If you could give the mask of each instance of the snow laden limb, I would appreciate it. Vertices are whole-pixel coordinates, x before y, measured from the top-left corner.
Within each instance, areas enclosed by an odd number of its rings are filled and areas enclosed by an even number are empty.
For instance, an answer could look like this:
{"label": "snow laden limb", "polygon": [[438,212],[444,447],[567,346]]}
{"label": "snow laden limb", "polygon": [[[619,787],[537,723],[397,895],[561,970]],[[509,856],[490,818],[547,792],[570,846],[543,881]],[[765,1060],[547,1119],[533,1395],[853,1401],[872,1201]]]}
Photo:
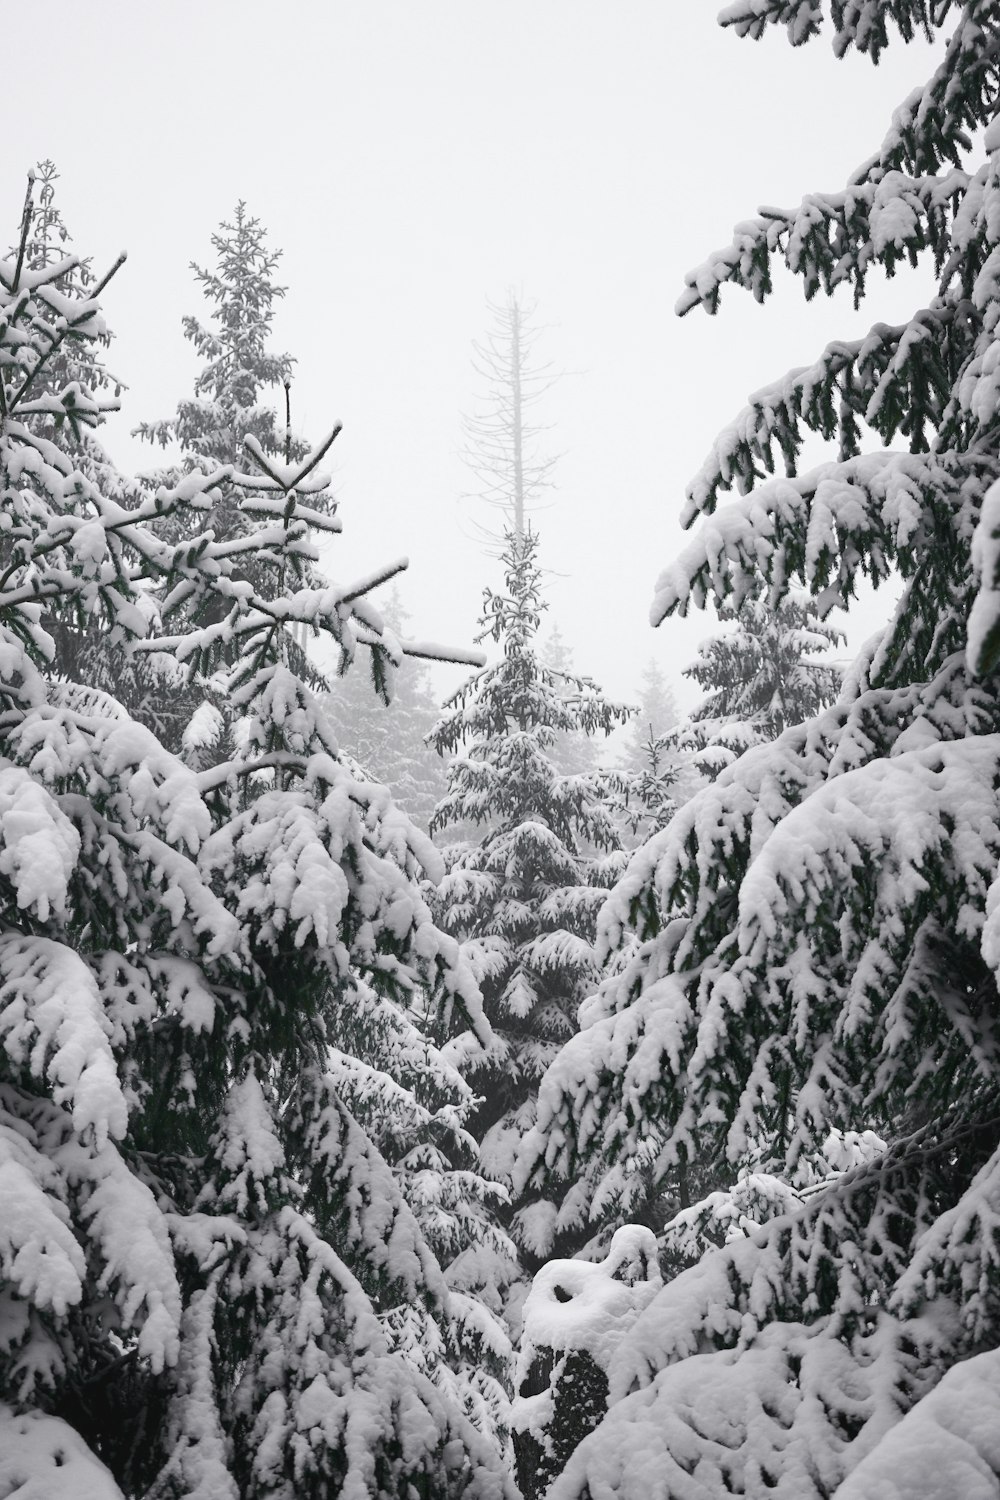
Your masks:
{"label": "snow laden limb", "polygon": [[[896,25],[903,40],[908,41],[921,32],[930,39],[933,35],[933,28],[941,24],[938,14],[942,7],[933,8],[924,0],[904,0],[903,4],[892,4],[882,0],[848,0],[847,4],[835,0],[831,7],[834,30],[833,46],[839,56],[853,45],[861,52],[870,53],[875,63],[888,43],[887,22],[891,19]],[[792,45],[801,45],[819,34],[826,19],[824,6],[816,0],[733,0],[719,13],[718,24],[734,29],[738,35],[758,39],[769,25],[784,25]]]}
{"label": "snow laden limb", "polygon": [[[938,272],[948,262],[950,225],[968,184],[958,166],[975,130],[995,107],[1000,69],[1000,33],[994,8],[985,0],[942,8],[932,21],[925,0],[890,7],[879,0],[862,0],[834,8],[839,52],[853,44],[877,57],[886,40],[885,20],[890,8],[905,37],[913,29],[942,28],[948,11],[960,11],[942,63],[925,87],[914,90],[897,110],[881,150],[859,169],[843,192],[808,195],[796,212],[767,207],[754,219],[738,224],[733,242],[687,276],[687,289],[676,306],[681,314],[700,304],[716,312],[723,283],[743,285],[761,302],[771,292],[771,260],[778,255],[802,279],[807,297],[822,289],[828,294],[844,281],[853,285],[856,302],[864,295],[867,268],[877,259],[891,272],[904,257],[914,264],[922,253],[931,251]],[[719,18],[744,34],[759,35],[766,25],[785,22],[797,42],[816,32],[821,10],[812,0],[737,0]]]}
{"label": "snow laden limb", "polygon": [[[568,1170],[577,1150],[598,1147],[606,1162],[643,1150],[662,1119],[668,1141],[660,1166],[695,1148],[694,1122],[727,1124],[723,1139],[734,1161],[758,1133],[777,1131],[790,1160],[810,1148],[861,1091],[862,1109],[879,1112],[900,1098],[956,1097],[956,1091],[991,1077],[997,1042],[988,1003],[989,974],[976,952],[1000,846],[993,787],[1000,772],[1000,736],[992,735],[900,752],[824,782],[809,796],[767,808],[734,773],[766,765],[765,746],[735,765],[721,789],[723,805],[739,790],[747,797],[742,819],[723,822],[702,852],[703,886],[691,861],[699,811],[720,810],[711,788],[686,805],[612,901],[624,906],[654,855],[657,887],[682,902],[689,891],[693,901],[662,942],[647,944],[608,986],[613,998],[604,1013],[568,1044],[540,1089],[538,1126],[523,1156]],[[748,1057],[745,1038],[746,1017],[752,1014],[759,1041]],[[720,907],[720,878],[726,865],[734,896]],[[846,913],[837,898],[847,882],[854,894]],[[955,972],[956,955],[947,935],[957,940],[964,966]]]}
{"label": "snow laden limb", "polygon": [[38,1412],[16,1413],[10,1405],[0,1403],[0,1491],[14,1500],[83,1500],[125,1500],[107,1467],[98,1461],[76,1431],[65,1420]]}
{"label": "snow laden limb", "polygon": [[[581,1012],[582,1027],[544,1077],[515,1180],[544,1184],[567,1173],[599,1179],[596,1200],[621,1189],[625,1163],[682,1202],[691,1183],[717,1188],[722,1159],[744,1169],[744,1190],[682,1210],[669,1232],[690,1231],[689,1250],[734,1234],[666,1287],[615,1356],[608,1418],[580,1448],[555,1489],[560,1498],[741,1494],[822,1497],[884,1488],[896,1444],[890,1429],[913,1407],[908,1436],[928,1475],[960,1453],[958,1473],[995,1491],[988,1453],[974,1451],[942,1383],[940,1404],[928,1392],[946,1372],[996,1345],[998,1080],[996,887],[1000,848],[997,682],[996,446],[1000,408],[1000,150],[997,7],[979,1],[938,7],[874,2],[830,6],[839,46],[882,47],[886,22],[953,26],[943,65],[899,110],[884,144],[840,194],[807,197],[798,211],[769,210],[738,228],[736,244],[691,276],[679,309],[716,306],[721,285],[735,281],[764,298],[776,256],[802,277],[807,295],[848,282],[860,296],[870,267],[932,255],[940,279],[936,298],[905,323],[826,350],[819,361],[763,388],[720,440],[690,491],[686,520],[702,517],[700,535],[659,584],[653,620],[712,599],[727,608],[758,600],[773,610],[803,580],[824,610],[849,600],[857,580],[902,573],[905,589],[891,619],[859,656],[834,707],[737,758],[634,858],[602,915],[599,951],[613,966]],[[800,1172],[830,1130],[876,1131],[886,1151],[832,1181],[803,1187]],[[723,19],[749,35],[782,21],[803,41],[820,21],[822,5],[732,5]],[[793,471],[806,428],[838,445],[832,459],[801,478]],[[864,423],[885,443],[907,435],[911,452],[862,452]],[[719,491],[733,485],[744,497],[714,513]],[[738,1199],[767,1222],[737,1222]],[[781,455],[787,476],[767,478]]]}
{"label": "snow laden limb", "polygon": [[[349,664],[360,639],[372,652],[372,674],[386,701],[391,697],[392,671],[405,654],[479,665],[481,653],[457,651],[424,642],[401,642],[385,628],[381,617],[364,596],[407,566],[405,557],[347,586],[311,587],[311,567],[319,560],[311,535],[314,530],[340,531],[340,523],[332,513],[302,504],[300,496],[323,496],[330,480],[317,467],[342,429],[337,424],[317,448],[296,464],[281,464],[266,454],[250,435],[246,450],[259,472],[219,470],[210,483],[231,482],[240,497],[237,508],[248,520],[247,530],[218,542],[210,534],[176,545],[170,556],[162,615],[166,619],[183,607],[188,612],[204,611],[209,598],[228,602],[228,612],[215,623],[196,631],[148,643],[145,649],[168,650],[205,676],[217,673],[217,690],[240,710],[258,694],[282,647],[287,655],[288,630],[298,625],[333,636]],[[256,589],[243,577],[250,559],[279,581],[282,591],[275,598]],[[173,490],[159,490],[160,503],[204,477],[192,472]]]}
{"label": "snow laden limb", "polygon": [[832,342],[813,365],[794,370],[751,396],[749,403],[717,438],[701,470],[688,487],[682,522],[689,525],[695,515],[714,511],[721,491],[734,487],[743,495],[775,470],[775,448],[780,454],[788,477],[795,477],[805,429],[836,443],[840,462],[860,455],[862,423],[877,432],[888,446],[897,434],[909,437],[914,452],[927,447],[927,427],[935,434],[957,415],[951,403],[951,367],[943,352],[947,347],[952,361],[962,365],[973,350],[978,322],[968,316],[968,306],[941,299],[900,325],[876,324],[862,340]]}
{"label": "snow laden limb", "polygon": [[[489,1326],[450,1302],[450,1288],[407,1195],[408,1174],[394,1172],[331,1078],[335,1053],[352,1057],[355,1075],[392,1077],[394,1110],[461,1144],[470,1092],[427,1033],[465,1030],[490,1045],[477,985],[455,939],[435,929],[417,880],[441,870],[433,849],[378,786],[358,779],[340,759],[287,627],[308,617],[344,639],[360,620],[392,664],[403,648],[364,601],[365,589],[323,591],[306,571],[306,522],[321,483],[308,457],[264,475],[238,546],[199,526],[242,468],[189,473],[146,494],[97,465],[78,473],[53,411],[20,406],[66,327],[92,338],[103,328],[94,309],[55,306],[20,255],[0,273],[0,481],[6,525],[0,538],[0,951],[0,1175],[17,1211],[0,1236],[0,1386],[22,1409],[65,1413],[128,1495],[205,1496],[407,1495],[412,1485],[452,1500],[510,1495],[485,1389],[477,1394],[486,1437],[469,1420],[472,1384],[455,1327]],[[65,638],[51,626],[61,608],[107,616],[112,651],[138,644],[164,658],[170,649],[234,688],[242,720],[229,760],[194,772],[99,688],[59,681]],[[414,1371],[388,1335],[399,1305],[419,1306],[427,1339],[427,1374]],[[288,492],[297,483],[310,503],[297,514]],[[421,1043],[431,1077],[418,1082]],[[267,569],[280,587],[256,590]],[[161,634],[172,613],[176,638]]]}
{"label": "snow laden limb", "polygon": [[114,1143],[79,1137],[66,1110],[5,1084],[0,1095],[0,1131],[3,1174],[13,1215],[4,1238],[3,1338],[0,1353],[6,1390],[23,1403],[42,1390],[63,1388],[76,1360],[86,1363],[87,1353],[79,1350],[73,1360],[69,1333],[77,1313],[104,1303],[104,1321],[123,1337],[131,1336],[136,1355],[158,1373],[177,1358],[181,1299],[176,1270],[162,1214],[148,1186],[136,1177]]}
{"label": "snow laden limb", "polygon": [[929,599],[951,604],[948,594],[965,584],[957,602],[961,609],[969,584],[950,573],[957,547],[966,548],[979,518],[984,484],[996,477],[994,462],[979,454],[916,455],[876,453],[821,466],[802,478],[771,479],[746,499],[730,504],[704,522],[696,538],[660,576],[649,618],[657,625],[672,613],[686,614],[690,606],[702,607],[711,596],[737,609],[747,600],[765,595],[772,607],[788,593],[792,578],[801,577],[818,598],[820,613],[835,605],[847,607],[862,576],[880,584],[895,565],[906,579],[918,578]]}
{"label": "snow laden limb", "polygon": [[917,264],[922,253],[930,252],[937,273],[944,267],[951,245],[950,230],[970,181],[968,174],[954,166],[942,175],[912,175],[893,169],[835,192],[809,195],[795,212],[768,207],[760,216],[736,226],[733,242],[686,276],[687,289],[678,300],[676,310],[681,316],[700,304],[710,312],[717,311],[722,286],[731,281],[749,290],[760,303],[772,292],[772,260],[779,257],[803,282],[807,298],[821,290],[829,296],[840,284],[852,285],[857,303],[863,295],[867,269],[874,252],[891,273],[899,263]]}
{"label": "snow laden limb", "polygon": [[[940,1135],[925,1129],[807,1195],[803,1205],[739,1236],[666,1285],[630,1334],[617,1344],[608,1369],[610,1414],[594,1438],[582,1444],[553,1495],[636,1497],[648,1494],[653,1474],[665,1496],[685,1495],[685,1475],[696,1469],[707,1496],[739,1481],[749,1494],[785,1493],[820,1500],[841,1492],[836,1487],[879,1443],[905,1410],[923,1398],[952,1358],[975,1349],[978,1333],[969,1318],[976,1296],[938,1287],[929,1278],[918,1300],[908,1296],[906,1264],[914,1243],[933,1233],[934,1205],[950,1187],[954,1164],[961,1161],[960,1200],[967,1218],[996,1169],[992,1159],[975,1176],[991,1127],[957,1110]],[[997,1238],[992,1224],[986,1237],[967,1244],[970,1290],[980,1249],[995,1253]]]}
{"label": "snow laden limb", "polygon": [[870,1453],[898,1420],[900,1401],[917,1402],[927,1389],[928,1377],[910,1351],[907,1330],[874,1312],[870,1329],[853,1351],[825,1337],[823,1326],[774,1321],[748,1347],[695,1354],[663,1369],[652,1384],[620,1400],[594,1434],[584,1440],[548,1493],[546,1500],[636,1500],[653,1495],[667,1500],[711,1500],[729,1493],[794,1500],[822,1500],[841,1495],[840,1482],[851,1467]]}
{"label": "snow laden limb", "polygon": [[93,973],[74,951],[49,939],[8,935],[0,938],[0,1038],[10,1063],[22,1066],[31,1077],[51,1083],[54,1102],[69,1105],[75,1129],[81,1134],[93,1132],[99,1145],[105,1144],[110,1135],[120,1139],[127,1131],[127,1108],[110,1042],[112,1027],[104,1012],[102,995]]}
{"label": "snow laden limb", "polygon": [[837,1490],[835,1500],[934,1500],[943,1494],[961,1494],[965,1500],[994,1500],[1000,1486],[1000,1449],[996,1440],[1000,1419],[1000,1353],[992,1348],[949,1370],[936,1388],[923,1398],[859,1465]]}
{"label": "snow laden limb", "polygon": [[[995,77],[995,51],[981,24],[988,15],[988,4],[964,5],[958,26],[949,39],[944,59],[926,85],[917,88],[894,112],[892,125],[874,162],[882,166],[906,164],[912,169],[936,170],[945,161],[958,162],[960,149],[978,122],[977,105]],[[937,7],[923,0],[835,0],[830,9],[833,28],[832,44],[836,55],[843,56],[852,45],[876,62],[890,41],[889,20],[893,22],[904,42],[921,33],[931,40],[957,6],[950,0]],[[737,35],[759,38],[769,25],[783,25],[792,44],[798,46],[820,34],[825,16],[822,0],[733,0],[719,13],[719,25],[733,28]],[[969,90],[961,88],[963,78],[971,75],[975,86]],[[855,175],[862,178],[869,163]]]}

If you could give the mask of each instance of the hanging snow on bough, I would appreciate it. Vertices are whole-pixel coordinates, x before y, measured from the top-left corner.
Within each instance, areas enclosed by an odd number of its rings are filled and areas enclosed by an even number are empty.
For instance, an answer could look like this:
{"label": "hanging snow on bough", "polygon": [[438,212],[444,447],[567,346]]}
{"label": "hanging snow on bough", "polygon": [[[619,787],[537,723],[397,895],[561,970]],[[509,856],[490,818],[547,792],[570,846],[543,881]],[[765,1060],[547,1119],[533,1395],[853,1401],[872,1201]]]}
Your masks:
{"label": "hanging snow on bough", "polygon": [[[986,1352],[1000,1342],[1000,1031],[998,1027],[1000,804],[996,509],[1000,276],[1000,14],[987,0],[936,7],[872,3],[829,6],[837,50],[881,51],[890,14],[903,33],[952,31],[936,74],[897,109],[884,144],[841,193],[809,196],[794,212],[769,209],[738,227],[734,244],[691,275],[679,309],[715,308],[724,283],[767,296],[775,256],[803,278],[807,295],[848,282],[860,297],[869,267],[926,258],[941,277],[936,295],[906,323],[840,346],[759,392],[719,441],[690,490],[686,521],[703,520],[695,542],[659,580],[653,620],[699,605],[774,607],[805,582],[823,610],[849,600],[857,578],[901,571],[905,588],[892,618],[851,669],[836,705],[734,760],[635,857],[603,913],[598,947],[609,977],[580,1012],[584,1027],[550,1067],[515,1178],[545,1192],[550,1179],[585,1173],[612,1183],[631,1162],[681,1204],[692,1180],[759,1172],[721,1207],[739,1231],[666,1286],[620,1345],[609,1370],[609,1413],[554,1484],[550,1500],[669,1500],[733,1493],[814,1500],[893,1493],[893,1458],[921,1451],[920,1475],[900,1461],[920,1497],[940,1471],[949,1493],[1000,1494],[996,1444],[960,1414],[951,1390],[995,1378]],[[797,1175],[830,1133],[875,1131],[886,1149],[799,1195]],[[780,21],[799,42],[819,28],[825,5],[769,2],[730,5],[722,20],[751,36]],[[801,439],[811,430],[835,445],[829,461],[800,478],[795,471]],[[726,1239],[722,1220],[692,1210],[688,1228]],[[769,1217],[757,1228],[736,1222],[740,1201]],[[866,423],[883,451],[860,452]],[[986,156],[956,168],[980,139]],[[746,495],[715,511],[730,486]],[[780,455],[786,475],[766,477]]]}
{"label": "hanging snow on bough", "polygon": [[12,1500],[124,1500],[124,1496],[106,1467],[97,1460],[75,1430],[62,1420],[36,1412],[17,1414],[7,1404],[0,1404],[0,1493]]}
{"label": "hanging snow on bough", "polygon": [[[32,410],[32,381],[66,340],[100,335],[98,304],[59,292],[67,264],[25,269],[29,195],[18,256],[0,264],[0,511],[9,521],[0,588],[0,886],[6,921],[0,1012],[0,1172],[13,1207],[0,1236],[0,1388],[21,1412],[3,1423],[0,1447],[35,1456],[15,1481],[55,1494],[63,1472],[96,1495],[258,1497],[439,1495],[450,1500],[513,1497],[503,1458],[502,1404],[471,1368],[472,1345],[505,1354],[463,1290],[455,1300],[408,1196],[414,1173],[394,1172],[381,1153],[379,1103],[335,1073],[335,1058],[354,1060],[353,1081],[393,1072],[392,1130],[459,1142],[471,1094],[426,1033],[464,1031],[491,1045],[477,986],[455,940],[436,930],[417,882],[436,862],[428,840],[399,815],[385,789],[352,777],[300,665],[289,630],[302,622],[340,642],[364,628],[389,670],[405,649],[364,602],[370,579],[344,589],[316,582],[308,532],[325,521],[318,451],[295,460],[190,472],[150,494],[79,470],[46,429],[52,401]],[[110,646],[183,656],[193,680],[227,688],[243,725],[230,747],[203,713],[196,750],[211,739],[219,763],[192,770],[102,692],[57,681],[59,654],[48,628],[57,610],[106,616]],[[218,491],[249,496],[243,531],[223,538],[200,528]],[[423,1369],[412,1366],[397,1314],[404,1304],[421,1318]],[[91,426],[111,403],[72,391],[74,413]],[[421,1041],[432,1068],[420,1098],[416,1079]]]}

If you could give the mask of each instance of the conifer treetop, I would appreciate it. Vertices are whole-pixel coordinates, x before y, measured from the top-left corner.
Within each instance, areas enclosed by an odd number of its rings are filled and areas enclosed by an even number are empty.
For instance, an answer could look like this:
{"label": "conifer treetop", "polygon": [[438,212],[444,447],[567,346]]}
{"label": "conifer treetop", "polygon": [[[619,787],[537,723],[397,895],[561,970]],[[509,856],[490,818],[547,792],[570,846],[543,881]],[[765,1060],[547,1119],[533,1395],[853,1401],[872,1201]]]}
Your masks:
{"label": "conifer treetop", "polygon": [[295,362],[291,356],[268,348],[276,307],[287,291],[274,280],[282,252],[268,248],[266,231],[240,199],[230,221],[223,221],[210,242],[218,255],[214,270],[191,263],[195,278],[213,312],[210,325],[189,314],[183,320],[184,333],[203,362],[195,379],[195,399],[180,402],[174,419],[141,425],[134,431],[143,438],[166,446],[175,440],[188,456],[214,464],[239,463],[245,439],[252,438],[269,458],[302,459],[307,451],[300,439],[288,439],[283,418],[260,400],[265,390],[289,386]]}
{"label": "conifer treetop", "polygon": [[559,775],[549,755],[558,733],[607,734],[632,713],[631,707],[608,702],[591,678],[546,666],[534,646],[546,603],[542,596],[542,577],[537,558],[539,537],[529,524],[519,539],[511,530],[506,535],[504,591],[485,588],[479,641],[492,640],[502,646],[503,656],[466,681],[445,705],[446,712],[427,739],[443,754],[466,750],[451,790],[439,805],[432,826],[438,829],[453,821],[498,819],[500,826],[511,828],[531,816],[543,816],[574,849],[581,835],[608,849],[617,846],[617,836],[605,811],[580,793],[598,773],[576,777]]}

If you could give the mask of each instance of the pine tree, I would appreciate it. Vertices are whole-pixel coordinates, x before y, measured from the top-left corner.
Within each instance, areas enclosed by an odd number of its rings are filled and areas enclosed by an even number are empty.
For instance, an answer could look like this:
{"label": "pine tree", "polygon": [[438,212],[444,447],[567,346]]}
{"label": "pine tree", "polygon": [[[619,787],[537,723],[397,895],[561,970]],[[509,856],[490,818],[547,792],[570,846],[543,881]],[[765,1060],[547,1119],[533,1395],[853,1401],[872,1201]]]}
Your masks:
{"label": "pine tree", "polygon": [[[691,274],[679,311],[716,306],[728,282],[768,296],[772,261],[783,260],[811,294],[849,284],[861,300],[871,266],[932,261],[938,292],[907,321],[829,345],[817,360],[763,390],[727,429],[689,491],[687,521],[712,512],[722,490],[742,491],[659,582],[654,619],[714,597],[738,610],[749,599],[776,605],[799,575],[822,609],[849,602],[856,579],[901,573],[904,593],[881,636],[853,667],[837,704],[735,761],[636,856],[602,918],[602,952],[637,938],[635,955],[588,1011],[589,1027],[566,1047],[540,1087],[537,1125],[517,1175],[544,1190],[547,1175],[640,1157],[664,1180],[686,1162],[757,1162],[786,1183],[834,1130],[877,1133],[886,1148],[702,1259],[663,1289],[610,1363],[610,1414],[572,1457],[550,1500],[780,1494],[860,1500],[995,1492],[1000,1474],[1000,1104],[997,877],[1000,854],[1000,562],[1000,360],[1000,11],[982,0],[950,5],[863,2],[830,6],[836,46],[879,55],[892,19],[903,34],[950,31],[936,72],[897,109],[883,145],[840,193],[809,195],[798,209],[740,223],[734,243]],[[735,0],[721,19],[748,36],[780,21],[799,42],[818,30],[826,7],[811,0]],[[795,458],[807,430],[836,445],[830,460],[799,476]],[[785,477],[767,478],[777,452],[785,459]]]}
{"label": "pine tree", "polygon": [[697,659],[683,671],[706,691],[706,696],[676,737],[677,746],[691,755],[701,774],[712,777],[750,747],[774,740],[787,727],[809,720],[838,697],[843,676],[836,664],[811,659],[844,641],[843,632],[821,620],[807,597],[787,595],[774,608],[759,600],[746,600],[737,612],[724,605],[719,609],[720,619],[736,627],[702,643]]}
{"label": "pine tree", "polygon": [[[295,674],[288,628],[303,621],[349,652],[354,631],[364,629],[388,680],[401,649],[388,631],[380,640],[361,585],[312,589],[310,531],[331,528],[318,466],[336,434],[300,462],[276,463],[249,434],[241,470],[195,471],[125,507],[36,429],[72,409],[79,424],[95,426],[111,403],[80,386],[56,395],[33,386],[68,339],[102,338],[98,280],[85,300],[56,288],[66,266],[27,270],[28,202],[16,255],[0,263],[0,507],[9,520],[0,579],[0,1178],[5,1211],[0,1241],[0,1452],[35,1452],[16,1482],[35,1490],[68,1454],[73,1472],[103,1495],[116,1493],[95,1454],[129,1496],[287,1500],[343,1494],[499,1497],[510,1492],[496,1450],[473,1428],[440,1372],[414,1369],[397,1330],[399,1307],[421,1308],[439,1337],[425,1363],[447,1362],[454,1310],[440,1269],[343,1076],[399,1078],[393,1098],[400,1129],[423,1130],[434,1090],[460,1116],[470,1097],[420,1025],[428,1013],[438,1034],[469,1027],[491,1045],[475,983],[456,943],[434,927],[417,881],[440,870],[432,846],[393,806],[386,789],[356,780],[341,760],[310,686]],[[105,613],[137,649],[166,653],[216,679],[245,726],[234,756],[197,775],[112,699],[61,681],[42,613],[57,601]],[[238,540],[192,533],[221,492],[242,495]],[[226,604],[211,626],[192,625],[214,598]],[[247,578],[277,578],[284,592],[257,594]],[[425,1100],[407,1083],[420,1050]],[[176,544],[161,523],[186,512]],[[151,620],[178,632],[152,635]]]}
{"label": "pine tree", "polygon": [[[578,774],[595,772],[598,766],[598,750],[594,737],[573,732],[563,732],[556,735],[551,748],[551,757],[562,774]],[[557,623],[553,624],[540,649],[540,659],[544,666],[567,676],[573,676],[575,664],[572,650],[567,644]]]}
{"label": "pine tree", "polygon": [[639,772],[645,768],[647,761],[646,746],[651,738],[659,742],[677,725],[679,716],[673,692],[655,659],[650,658],[643,671],[640,689],[638,710],[629,727],[618,762],[624,769]]}
{"label": "pine tree", "polygon": [[616,801],[625,846],[631,849],[667,824],[680,804],[691,795],[699,780],[689,752],[678,749],[676,733],[678,714],[673,694],[655,660],[650,660],[644,670],[639,703],[617,762],[620,780]]}
{"label": "pine tree", "polygon": [[[76,337],[72,330],[33,374],[32,430],[36,439],[53,441],[72,455],[77,468],[93,484],[125,505],[137,505],[143,496],[139,483],[122,474],[111,460],[89,418],[76,413],[76,393],[90,391],[115,402],[124,389],[123,382],[105,368],[104,355],[112,340],[105,324],[99,337]],[[56,598],[49,609],[44,626],[55,642],[59,673],[72,682],[112,695],[128,705],[129,711],[163,734],[173,718],[179,674],[174,662],[133,657],[126,651],[127,638],[107,613],[83,614],[75,601]],[[74,256],[73,241],[57,199],[58,170],[50,159],[38,163],[32,175],[37,186],[30,203],[22,260],[29,273],[53,270],[55,279],[46,283],[51,291],[70,299],[87,299],[96,283],[90,259]],[[58,408],[45,415],[36,408],[43,397],[52,400]],[[16,260],[19,246],[8,255]]]}
{"label": "pine tree", "polygon": [[[508,1184],[515,1147],[533,1121],[538,1080],[562,1043],[576,1030],[576,1008],[597,977],[592,943],[597,911],[621,863],[602,773],[563,775],[550,754],[557,734],[608,734],[628,711],[606,700],[592,681],[544,666],[534,645],[544,605],[537,559],[538,537],[529,527],[519,539],[509,532],[504,556],[505,591],[484,593],[483,634],[502,647],[503,657],[468,680],[445,706],[448,711],[430,738],[440,751],[455,754],[448,770],[449,792],[439,805],[431,827],[436,831],[457,823],[481,826],[481,838],[444,850],[449,872],[437,891],[437,910],[444,929],[463,939],[483,990],[485,1011],[494,1029],[493,1045],[484,1051],[471,1035],[459,1054],[483,1102],[471,1121],[486,1173]],[[572,1194],[559,1204],[551,1198],[522,1201],[508,1217],[513,1237],[529,1261],[546,1257],[558,1241],[587,1222]]]}
{"label": "pine tree", "polygon": [[[342,750],[350,754],[371,778],[389,787],[397,804],[423,829],[427,829],[435,807],[446,789],[445,764],[425,741],[439,718],[439,708],[430,690],[426,665],[414,659],[405,660],[397,673],[392,701],[388,704],[374,691],[368,674],[362,670],[349,671],[338,677],[322,700]],[[379,610],[385,622],[399,636],[404,635],[408,615],[396,590]]]}
{"label": "pine tree", "polygon": [[[170,466],[155,477],[163,482],[194,471],[209,472],[225,465],[240,466],[246,440],[251,437],[265,455],[288,463],[304,458],[309,448],[290,428],[290,385],[295,360],[268,347],[276,306],[287,290],[273,281],[282,253],[268,248],[266,231],[241,200],[236,205],[231,222],[223,221],[211,241],[216,254],[216,268],[210,271],[193,262],[190,266],[212,312],[208,325],[192,315],[183,319],[184,334],[203,363],[195,379],[194,396],[179,402],[174,418],[138,425],[134,435],[164,447],[179,445],[182,456],[180,466]],[[238,483],[218,486],[208,521],[221,541],[244,535],[251,524],[241,506]],[[252,582],[264,594],[278,592],[282,583],[264,564],[264,573]],[[274,389],[284,390],[286,416],[283,422],[265,397]]]}

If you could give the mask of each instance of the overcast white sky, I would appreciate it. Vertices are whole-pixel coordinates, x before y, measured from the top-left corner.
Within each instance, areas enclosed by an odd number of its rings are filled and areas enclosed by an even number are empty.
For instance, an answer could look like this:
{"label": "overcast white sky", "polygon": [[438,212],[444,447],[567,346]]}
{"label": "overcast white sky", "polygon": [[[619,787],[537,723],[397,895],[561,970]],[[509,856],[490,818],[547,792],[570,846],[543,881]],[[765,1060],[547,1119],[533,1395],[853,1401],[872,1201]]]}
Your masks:
{"label": "overcast white sky", "polygon": [[[650,629],[646,617],[657,573],[684,541],[676,521],[686,481],[751,391],[817,355],[827,340],[910,312],[926,294],[912,277],[900,277],[856,316],[848,297],[807,306],[789,277],[765,308],[732,291],[717,318],[672,315],[685,270],[728,239],[732,225],[764,203],[795,204],[805,192],[840,188],[849,172],[878,146],[894,105],[929,71],[927,46],[894,47],[877,70],[854,56],[838,64],[824,41],[793,52],[780,33],[757,45],[718,29],[711,0],[254,0],[34,0],[16,57],[11,39],[4,63],[5,147],[0,164],[0,210],[13,240],[29,166],[49,155],[60,169],[59,200],[77,248],[101,269],[124,246],[130,257],[104,298],[117,339],[107,362],[130,386],[108,442],[123,467],[150,466],[155,457],[126,435],[138,421],[167,415],[189,390],[196,362],[181,333],[181,315],[205,311],[188,262],[211,263],[210,234],[241,197],[284,253],[274,344],[295,355],[294,425],[314,439],[340,418],[334,473],[345,531],[329,555],[329,574],[343,582],[403,552],[412,560],[401,586],[416,635],[470,645],[484,582],[499,583],[498,567],[469,536],[471,477],[459,460],[460,416],[475,404],[470,344],[489,324],[485,300],[519,287],[547,328],[538,353],[566,373],[545,401],[558,463],[552,507],[538,517],[552,612],[583,670],[619,697],[634,697],[644,663],[654,656],[673,683],[712,624],[703,616]],[[863,639],[887,612],[880,599],[850,631]],[[442,692],[460,681],[460,669],[440,669]]]}

